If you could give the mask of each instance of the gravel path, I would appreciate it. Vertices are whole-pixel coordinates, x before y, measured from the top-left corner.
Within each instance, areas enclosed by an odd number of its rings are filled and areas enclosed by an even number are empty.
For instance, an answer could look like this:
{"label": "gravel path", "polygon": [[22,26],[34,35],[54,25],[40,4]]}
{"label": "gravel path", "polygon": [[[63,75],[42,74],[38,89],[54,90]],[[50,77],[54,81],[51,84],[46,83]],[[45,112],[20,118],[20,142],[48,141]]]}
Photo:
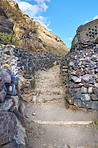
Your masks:
{"label": "gravel path", "polygon": [[28,136],[29,146],[31,148],[98,148],[98,127],[92,124],[90,124],[94,119],[98,119],[98,112],[94,111],[95,112],[91,112],[83,109],[78,109],[74,107],[70,108],[67,109],[65,105],[65,89],[63,86],[62,81],[60,75],[60,69],[58,65],[50,69],[45,71],[38,71],[36,74],[36,87],[34,93],[33,91],[33,96],[31,96],[26,99],[31,100],[34,102],[29,102],[26,107],[26,111],[25,115],[28,121],[26,125],[27,132]]}

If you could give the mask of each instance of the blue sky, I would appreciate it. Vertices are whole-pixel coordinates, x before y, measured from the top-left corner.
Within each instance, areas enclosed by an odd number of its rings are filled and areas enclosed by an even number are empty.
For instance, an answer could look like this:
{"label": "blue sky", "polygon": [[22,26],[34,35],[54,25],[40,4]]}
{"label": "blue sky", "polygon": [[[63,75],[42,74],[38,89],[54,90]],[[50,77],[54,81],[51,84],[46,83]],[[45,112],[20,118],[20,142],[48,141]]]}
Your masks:
{"label": "blue sky", "polygon": [[98,0],[13,0],[16,1],[19,5],[20,9],[26,13],[32,18],[32,17],[36,20],[40,22],[42,25],[51,30],[51,32],[59,36],[68,47],[71,47],[71,43],[72,39],[75,35],[77,27],[85,23],[94,19],[98,18]]}

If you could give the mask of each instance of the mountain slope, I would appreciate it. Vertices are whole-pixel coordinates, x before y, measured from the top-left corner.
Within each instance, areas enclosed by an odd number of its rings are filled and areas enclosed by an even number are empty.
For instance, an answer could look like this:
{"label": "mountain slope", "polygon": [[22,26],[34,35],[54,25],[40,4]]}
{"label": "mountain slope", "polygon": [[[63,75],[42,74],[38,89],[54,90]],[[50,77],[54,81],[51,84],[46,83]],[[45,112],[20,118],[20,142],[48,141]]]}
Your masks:
{"label": "mountain slope", "polygon": [[16,45],[20,47],[27,48],[28,50],[32,52],[44,51],[50,51],[55,53],[59,55],[65,55],[68,50],[68,48],[59,37],[52,33],[44,27],[38,22],[31,20],[29,16],[21,11],[17,3],[11,0],[4,0],[6,1],[0,0],[0,8],[2,8],[4,10],[8,17],[8,19],[12,24],[13,22],[13,31],[15,35],[18,39],[18,42],[17,40]]}

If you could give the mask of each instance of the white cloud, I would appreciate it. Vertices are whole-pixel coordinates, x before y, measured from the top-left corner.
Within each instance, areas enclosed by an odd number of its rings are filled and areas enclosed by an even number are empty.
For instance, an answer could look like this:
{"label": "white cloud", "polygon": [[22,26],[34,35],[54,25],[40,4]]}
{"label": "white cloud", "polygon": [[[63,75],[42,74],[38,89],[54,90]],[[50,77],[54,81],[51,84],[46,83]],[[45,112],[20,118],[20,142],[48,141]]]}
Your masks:
{"label": "white cloud", "polygon": [[70,41],[74,38],[71,37],[69,38],[65,38],[65,40],[68,40]]}
{"label": "white cloud", "polygon": [[69,40],[72,40],[72,37],[70,37]]}
{"label": "white cloud", "polygon": [[46,1],[46,2],[50,2],[50,0],[35,0],[37,3],[44,3]]}
{"label": "white cloud", "polygon": [[33,16],[33,19],[39,21],[43,26],[47,28],[50,24],[49,18],[41,16],[41,13],[46,11],[48,9],[48,5],[47,7],[46,2],[50,2],[50,0],[33,0],[37,3],[33,5],[28,3],[28,2],[25,1],[30,1],[31,0],[24,0],[24,1],[18,0],[13,0],[17,2],[21,10],[26,13],[32,18]]}
{"label": "white cloud", "polygon": [[49,22],[48,18],[41,16],[37,16],[39,17],[35,17],[34,19],[39,22],[46,28],[50,25],[50,20]]}
{"label": "white cloud", "polygon": [[40,10],[41,12],[41,7],[40,9],[38,5],[32,5],[26,2],[20,2],[18,3],[21,10],[26,13],[31,17],[32,17],[36,16],[39,12]]}
{"label": "white cloud", "polygon": [[93,19],[93,20],[98,19],[98,15],[96,15]]}

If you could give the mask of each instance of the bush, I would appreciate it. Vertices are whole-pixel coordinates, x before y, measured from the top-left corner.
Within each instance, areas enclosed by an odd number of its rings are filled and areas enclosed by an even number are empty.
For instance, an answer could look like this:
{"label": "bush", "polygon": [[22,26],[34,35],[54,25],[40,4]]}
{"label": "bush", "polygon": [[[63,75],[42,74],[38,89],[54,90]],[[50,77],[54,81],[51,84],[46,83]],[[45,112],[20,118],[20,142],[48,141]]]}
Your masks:
{"label": "bush", "polygon": [[98,125],[98,120],[94,119],[94,124],[97,125]]}
{"label": "bush", "polygon": [[4,43],[11,43],[16,46],[19,40],[15,35],[11,33],[12,34],[5,33],[1,33],[0,31],[0,41]]}

